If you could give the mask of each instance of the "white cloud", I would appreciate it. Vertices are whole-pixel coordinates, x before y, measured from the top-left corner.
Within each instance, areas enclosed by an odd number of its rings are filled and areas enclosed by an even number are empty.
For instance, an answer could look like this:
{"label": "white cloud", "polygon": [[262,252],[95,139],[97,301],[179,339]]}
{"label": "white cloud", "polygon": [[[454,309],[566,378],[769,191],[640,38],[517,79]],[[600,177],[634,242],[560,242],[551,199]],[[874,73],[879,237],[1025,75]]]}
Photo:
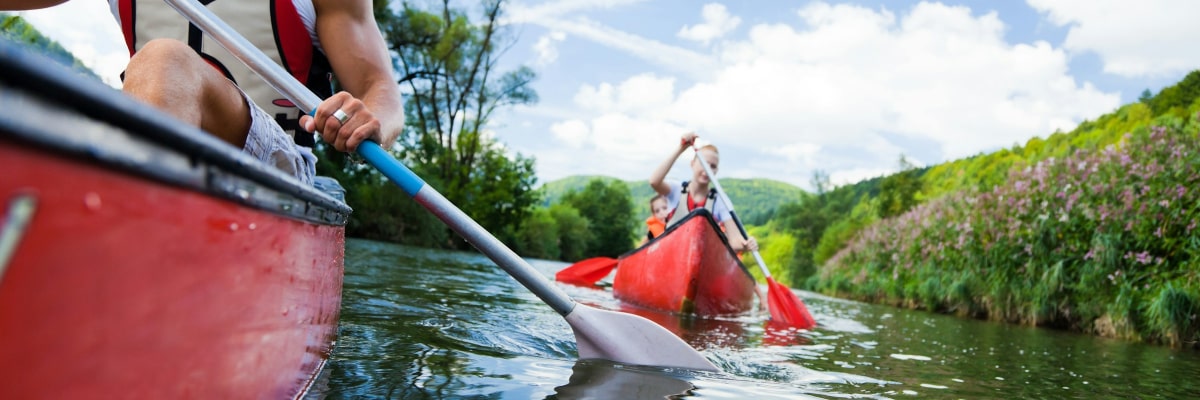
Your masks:
{"label": "white cloud", "polygon": [[1075,80],[1068,72],[1067,53],[1044,42],[1009,45],[1004,39],[1005,25],[994,12],[975,16],[969,9],[925,2],[903,12],[815,2],[797,11],[798,23],[762,24],[751,27],[746,41],[726,41],[711,57],[719,62],[706,79],[677,88],[669,76],[639,74],[617,83],[583,84],[574,98],[582,116],[574,118],[588,125],[597,150],[615,164],[638,166],[631,177],[643,175],[685,130],[692,129],[721,147],[730,165],[722,170],[729,176],[769,177],[806,186],[814,168],[829,171],[835,182],[871,177],[895,170],[897,157],[902,153],[923,164],[933,164],[1007,146],[1060,129],[1069,131],[1080,121],[1115,109],[1120,97]]}
{"label": "white cloud", "polygon": [[534,50],[537,55],[535,62],[534,60],[535,65],[545,66],[552,63],[557,60],[558,56],[557,46],[566,39],[566,34],[559,31],[555,31],[540,37],[534,46]]}
{"label": "white cloud", "polygon": [[575,103],[585,110],[602,113],[613,112],[620,112],[640,117],[662,117],[665,109],[671,105],[674,99],[674,78],[660,78],[653,74],[646,73],[634,76],[616,86],[606,83],[602,83],[596,86],[586,84],[582,86],[575,96]]}
{"label": "white cloud", "polygon": [[773,154],[783,156],[787,161],[792,163],[799,162],[809,165],[815,164],[814,159],[819,153],[821,146],[816,144],[808,143],[794,143],[780,146],[765,147],[761,148],[762,153]]}
{"label": "white cloud", "polygon": [[1196,40],[1200,35],[1200,24],[1195,20],[1200,13],[1200,2],[1192,1],[1149,0],[1143,1],[1101,0],[1087,1],[1073,0],[1027,0],[1029,5],[1047,16],[1050,21],[1061,26],[1070,26],[1063,47],[1074,53],[1094,52],[1102,59],[1104,72],[1129,77],[1153,77],[1185,72],[1200,67],[1200,52],[1193,51]]}
{"label": "white cloud", "polygon": [[678,37],[708,45],[712,40],[720,38],[737,27],[742,20],[738,17],[730,15],[725,6],[718,3],[710,3],[703,6],[701,13],[703,19],[703,23],[692,26],[684,26],[677,34]]}
{"label": "white cloud", "polygon": [[711,57],[682,48],[668,45],[659,41],[625,32],[596,22],[577,13],[597,9],[607,9],[641,2],[641,0],[562,0],[533,6],[529,6],[519,3],[508,5],[507,16],[500,22],[506,24],[530,24],[540,26],[555,32],[561,32],[592,41],[635,56],[662,67],[694,77],[704,77],[715,65],[715,61]]}
{"label": "white cloud", "polygon": [[572,148],[578,149],[587,144],[591,136],[590,129],[585,122],[578,120],[568,120],[553,124],[550,129],[555,137]]}
{"label": "white cloud", "polygon": [[556,19],[568,14],[599,9],[607,9],[639,3],[646,0],[558,0],[535,5],[528,5],[523,2],[516,2],[505,5],[506,15],[503,23],[529,23],[541,20]]}
{"label": "white cloud", "polygon": [[111,13],[107,3],[96,1],[72,1],[46,9],[19,12],[19,14],[33,25],[43,34],[56,41],[99,75],[105,83],[115,87],[120,87],[120,75],[128,61],[129,57],[119,27]]}

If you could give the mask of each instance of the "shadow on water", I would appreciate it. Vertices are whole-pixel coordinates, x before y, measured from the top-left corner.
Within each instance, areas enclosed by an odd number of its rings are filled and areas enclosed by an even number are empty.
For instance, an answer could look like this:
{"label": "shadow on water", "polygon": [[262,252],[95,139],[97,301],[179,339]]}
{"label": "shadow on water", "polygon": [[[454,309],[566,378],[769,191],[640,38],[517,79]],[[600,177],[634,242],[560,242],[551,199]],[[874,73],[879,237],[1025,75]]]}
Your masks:
{"label": "shadow on water", "polygon": [[[820,325],[812,331],[789,331],[770,326],[765,312],[720,319],[689,318],[631,307],[612,300],[610,290],[560,286],[577,301],[601,308],[631,312],[651,319],[688,341],[725,372],[711,373],[621,365],[597,360],[577,361],[573,333],[563,319],[480,254],[420,249],[352,239],[348,243],[339,341],[323,376],[314,386],[310,398],[363,398],[616,399],[700,397],[713,398],[894,398],[898,397],[947,398],[1195,398],[1200,389],[1194,382],[1200,374],[1200,358],[1196,353],[1047,330],[1020,327],[864,304],[807,293],[800,293]],[[565,263],[531,260],[532,265],[549,277]]]}

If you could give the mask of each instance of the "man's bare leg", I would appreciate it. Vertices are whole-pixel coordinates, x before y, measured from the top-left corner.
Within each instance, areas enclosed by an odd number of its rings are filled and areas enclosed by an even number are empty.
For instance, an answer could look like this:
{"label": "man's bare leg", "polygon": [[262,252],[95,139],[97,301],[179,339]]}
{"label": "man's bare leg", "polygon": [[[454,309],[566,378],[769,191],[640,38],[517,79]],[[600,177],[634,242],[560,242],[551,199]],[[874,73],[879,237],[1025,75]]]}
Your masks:
{"label": "man's bare leg", "polygon": [[158,39],[149,42],[132,57],[125,73],[124,92],[177,118],[200,128],[239,148],[244,147],[251,121],[249,106],[239,90],[215,68],[184,43],[174,40]]}

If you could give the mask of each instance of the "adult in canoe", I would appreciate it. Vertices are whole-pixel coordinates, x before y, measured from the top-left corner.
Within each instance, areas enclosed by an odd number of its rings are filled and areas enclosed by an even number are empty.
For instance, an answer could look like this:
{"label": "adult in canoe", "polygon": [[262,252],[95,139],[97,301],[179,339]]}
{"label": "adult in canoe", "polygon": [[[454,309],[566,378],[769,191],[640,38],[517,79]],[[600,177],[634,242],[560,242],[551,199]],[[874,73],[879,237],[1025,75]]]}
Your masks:
{"label": "adult in canoe", "polygon": [[[679,157],[692,146],[697,137],[695,133],[689,132],[682,135],[679,146],[673,150],[669,157],[652,172],[649,181],[650,186],[659,194],[667,198],[669,208],[673,210],[667,222],[668,227],[678,223],[690,212],[699,207],[709,208],[715,221],[723,226],[726,232],[738,232],[737,227],[729,214],[729,206],[718,201],[710,187],[710,178],[700,163],[704,162],[708,164],[714,174],[718,171],[720,159],[716,146],[708,145],[701,148],[691,162],[692,176],[691,181],[671,182],[665,180],[666,175]],[[738,252],[757,251],[758,247],[756,240],[752,237],[743,238],[739,235],[728,235],[729,247]]]}
{"label": "adult in canoe", "polygon": [[[120,27],[132,57],[123,76],[125,93],[216,136],[260,160],[292,175],[304,183],[312,183],[316,159],[309,148],[314,144],[312,132],[320,132],[322,139],[340,151],[353,151],[359,143],[369,139],[385,145],[394,143],[405,123],[400,91],[392,79],[391,60],[373,15],[372,2],[364,0],[224,1],[208,3],[209,9],[243,32],[251,33],[250,41],[325,99],[316,110],[314,119],[303,112],[211,39],[207,38],[167,5],[159,1],[109,0],[110,7]],[[67,0],[0,0],[0,10],[23,10],[43,8],[63,3]],[[331,94],[331,76],[347,91]],[[296,134],[285,132],[301,128]]]}

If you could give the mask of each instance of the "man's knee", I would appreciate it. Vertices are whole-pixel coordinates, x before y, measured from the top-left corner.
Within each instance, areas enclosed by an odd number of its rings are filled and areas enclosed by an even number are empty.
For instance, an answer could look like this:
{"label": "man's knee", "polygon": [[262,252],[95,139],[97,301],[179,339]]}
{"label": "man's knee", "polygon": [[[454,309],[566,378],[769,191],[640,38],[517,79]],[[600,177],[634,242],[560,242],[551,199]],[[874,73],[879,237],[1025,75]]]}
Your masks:
{"label": "man's knee", "polygon": [[153,79],[157,77],[177,77],[185,79],[194,75],[194,69],[203,62],[196,52],[181,41],[169,39],[156,39],[148,42],[131,57],[126,70],[126,80],[133,79]]}

